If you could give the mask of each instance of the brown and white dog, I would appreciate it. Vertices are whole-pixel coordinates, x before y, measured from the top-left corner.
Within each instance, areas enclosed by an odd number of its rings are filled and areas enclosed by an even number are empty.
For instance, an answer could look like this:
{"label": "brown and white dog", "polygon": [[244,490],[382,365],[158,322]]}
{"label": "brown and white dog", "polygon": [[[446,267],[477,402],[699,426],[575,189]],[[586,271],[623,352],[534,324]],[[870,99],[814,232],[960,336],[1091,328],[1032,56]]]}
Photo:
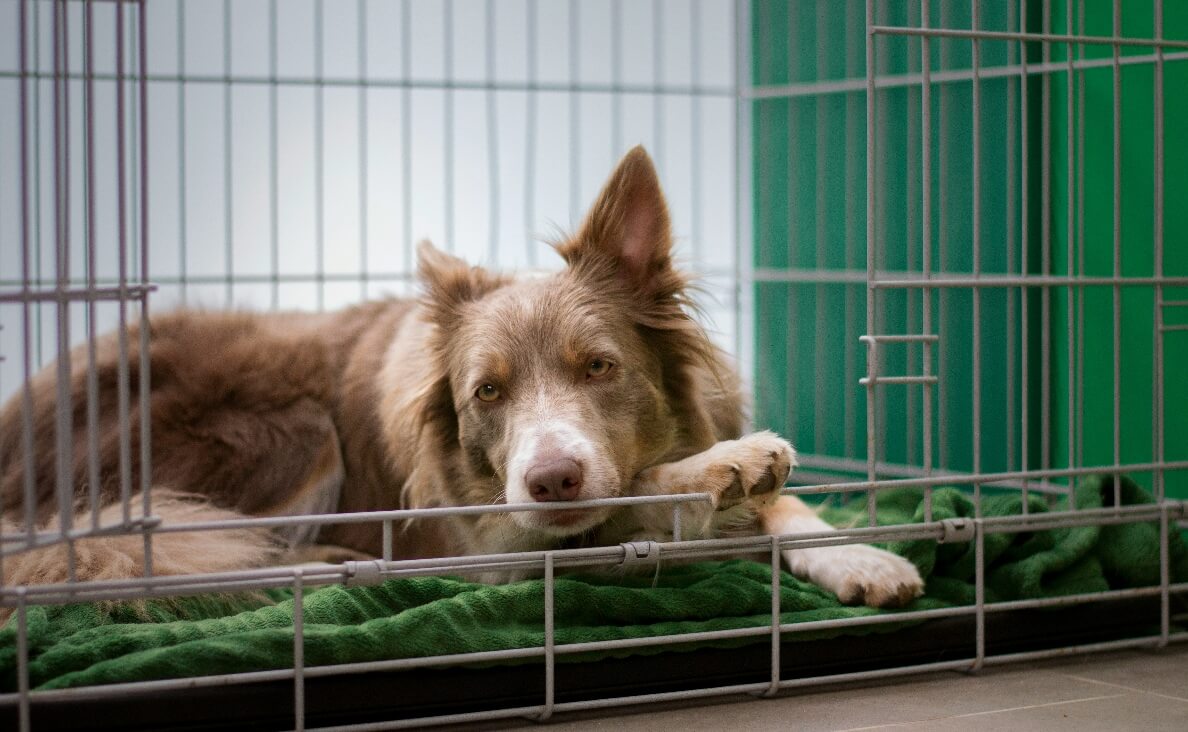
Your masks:
{"label": "brown and white dog", "polygon": [[[641,147],[620,162],[577,233],[556,246],[568,267],[546,278],[517,279],[477,268],[423,243],[418,252],[422,300],[385,300],[330,314],[179,312],[152,319],[150,406],[154,512],[168,522],[246,515],[266,516],[499,503],[554,502],[558,510],[419,520],[396,532],[395,558],[518,551],[672,536],[671,507],[564,508],[570,500],[706,491],[716,502],[685,507],[685,538],[740,532],[779,534],[830,529],[797,498],[778,495],[796,461],[793,447],[770,431],[742,436],[743,404],[737,376],[689,312],[688,277],[673,266],[669,217],[654,167]],[[373,523],[295,529],[278,537],[243,530],[158,535],[154,540],[155,573],[193,573],[236,569],[290,558],[331,560],[380,555],[381,528]],[[911,562],[871,546],[853,545],[785,551],[790,571],[835,592],[843,602],[901,606],[921,593],[922,581]],[[117,341],[111,335],[98,345],[100,489],[109,523],[119,511],[120,443],[117,425]],[[51,367],[32,382],[37,519],[50,525],[57,509],[54,488],[55,373]],[[18,397],[0,413],[0,494],[9,523],[25,517],[22,408]],[[142,539],[135,535],[92,538],[75,543],[78,578],[128,577],[140,571]],[[73,358],[73,478],[80,500],[88,491],[86,356],[80,350]],[[7,584],[64,581],[64,547],[19,554],[5,563]],[[132,445],[138,444],[138,355],[132,349]],[[132,450],[130,484],[139,485],[141,465]]]}

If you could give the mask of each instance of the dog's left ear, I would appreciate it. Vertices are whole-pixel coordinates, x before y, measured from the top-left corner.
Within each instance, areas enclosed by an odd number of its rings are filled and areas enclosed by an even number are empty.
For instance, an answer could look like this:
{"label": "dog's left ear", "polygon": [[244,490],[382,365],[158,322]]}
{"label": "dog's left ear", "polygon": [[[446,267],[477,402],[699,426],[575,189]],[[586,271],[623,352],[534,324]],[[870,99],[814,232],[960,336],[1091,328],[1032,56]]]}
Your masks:
{"label": "dog's left ear", "polygon": [[658,295],[665,289],[665,274],[671,271],[671,229],[667,206],[653,162],[642,146],[637,146],[626,154],[606,183],[587,215],[577,235],[556,247],[571,267],[599,270],[610,269],[635,290],[647,295]]}

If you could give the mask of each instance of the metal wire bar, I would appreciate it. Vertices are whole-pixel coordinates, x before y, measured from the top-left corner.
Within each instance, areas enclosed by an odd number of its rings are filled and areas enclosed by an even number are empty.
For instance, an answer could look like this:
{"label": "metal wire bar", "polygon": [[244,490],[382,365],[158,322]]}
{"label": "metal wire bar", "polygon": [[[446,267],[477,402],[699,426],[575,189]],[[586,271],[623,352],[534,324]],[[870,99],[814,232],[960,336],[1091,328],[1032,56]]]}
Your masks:
{"label": "metal wire bar", "polygon": [[[292,680],[295,676],[295,668],[268,671],[244,672],[178,679],[128,683],[31,692],[32,698],[45,701],[117,697],[131,690],[156,691],[184,688],[209,688],[237,683]],[[360,663],[334,664],[305,668],[305,678],[326,677],[342,674],[391,671],[544,657],[544,646],[526,648],[397,659]],[[759,626],[727,630],[563,644],[555,647],[557,655],[571,655],[584,653],[756,637],[771,634],[767,626]],[[855,628],[875,625],[908,623],[941,618],[973,615],[977,611],[974,605],[816,621],[780,624],[780,632],[791,634]],[[987,613],[1068,606],[1083,603],[1157,596],[1161,589],[1157,586],[1064,596],[994,603],[984,606]],[[19,693],[0,694],[0,705],[10,705],[19,701]],[[1174,592],[1188,591],[1188,582],[1171,586]],[[1184,634],[1171,634],[1169,641],[1183,640]],[[1137,639],[1151,644],[1156,638]],[[998,656],[988,656],[987,663]]]}
{"label": "metal wire bar", "polygon": [[[1122,271],[1121,241],[1122,237],[1122,111],[1121,70],[1117,61],[1121,55],[1121,47],[1115,44],[1113,48],[1113,183],[1113,278],[1121,279]],[[1121,463],[1121,371],[1122,303],[1120,286],[1115,282],[1112,291],[1113,330],[1112,354],[1113,358],[1113,409],[1112,416],[1113,456],[1115,468],[1113,477],[1115,506],[1120,504],[1121,486],[1121,473],[1118,467]],[[1113,0],[1113,27],[1115,37],[1121,34],[1121,0]]]}
{"label": "metal wire bar", "polygon": [[[151,73],[146,80],[152,83],[201,84],[240,86],[254,86],[271,85],[300,87],[309,86],[439,90],[448,87],[458,91],[546,92],[582,94],[610,94],[669,97],[698,96],[734,99],[738,96],[731,86],[651,83],[611,83],[587,81],[580,82],[539,80],[524,82],[508,80],[471,80],[447,77],[441,79],[329,77],[318,78],[279,75],[274,81],[268,75],[232,74],[183,74]],[[53,78],[43,72],[31,71],[24,76],[30,79]],[[117,80],[117,74],[98,72],[94,78],[100,80]],[[17,77],[19,72],[0,69],[0,79]],[[68,79],[82,78],[75,74],[65,74]]]}
{"label": "metal wire bar", "polygon": [[910,36],[941,38],[1036,42],[1040,42],[1046,46],[1053,43],[1073,43],[1087,45],[1107,45],[1115,47],[1129,46],[1133,47],[1172,48],[1188,49],[1188,40],[1156,39],[1135,37],[1082,35],[1056,34],[1048,32],[1021,32],[955,29],[951,28],[923,28],[877,25],[871,28],[871,32],[877,35]]}
{"label": "metal wire bar", "polygon": [[[85,83],[83,88],[85,164],[85,195],[87,292],[96,290],[97,268],[95,166],[94,72],[93,3],[88,0],[84,7],[84,31],[83,46]],[[87,454],[87,488],[92,530],[99,527],[100,466],[98,445],[99,435],[98,375],[96,370],[97,356],[97,308],[94,299],[87,302]]]}
{"label": "metal wire bar", "polygon": [[[876,158],[878,151],[876,145],[875,122],[876,116],[875,81],[877,74],[875,54],[876,39],[873,29],[876,18],[874,0],[866,0],[866,248],[867,252],[866,333],[871,334],[878,332],[876,321],[876,291],[870,284],[875,278],[877,262],[876,257]],[[876,437],[876,394],[874,378],[878,372],[878,350],[876,341],[868,341],[867,345],[866,410],[867,415],[866,438],[867,477],[872,483],[876,478],[876,467],[878,460]],[[869,525],[875,525],[877,521],[874,490],[869,490],[867,496]]]}
{"label": "metal wire bar", "polygon": [[[71,209],[70,191],[71,169],[70,150],[69,87],[62,75],[69,66],[69,46],[67,8],[65,1],[53,3],[52,41],[53,65],[55,76],[53,87],[53,131],[55,242],[55,268],[59,287],[64,287],[70,273]],[[69,532],[73,527],[73,478],[71,460],[73,453],[73,395],[71,387],[70,316],[68,303],[58,302],[55,313],[57,342],[55,422],[55,492],[59,522],[63,531]],[[73,544],[67,539],[66,554],[67,577],[71,581],[75,580],[77,560]]]}
{"label": "metal wire bar", "polygon": [[[753,99],[812,97],[834,94],[844,94],[863,91],[866,83],[864,78],[848,78],[781,84],[757,85],[748,90],[740,90],[740,95]],[[1021,59],[1019,63],[985,67],[981,71],[981,79],[1010,78],[1064,73],[1067,69],[1066,63],[1027,63]],[[902,74],[881,74],[876,81],[876,89],[886,89],[920,86],[923,72],[910,72]],[[931,83],[936,85],[968,82],[973,78],[972,69],[933,69],[929,74]],[[1077,71],[1109,67],[1113,62],[1109,59],[1092,59],[1080,58],[1073,64]],[[1120,62],[1124,66],[1152,64],[1158,62],[1155,54],[1124,56]],[[1172,52],[1164,55],[1165,61],[1188,61],[1188,52]]]}
{"label": "metal wire bar", "polygon": [[[139,180],[138,200],[140,219],[140,266],[139,279],[143,282],[150,278],[149,257],[151,248],[149,236],[150,184],[149,180],[148,137],[149,133],[148,116],[147,59],[147,10],[144,1],[138,3],[136,15],[139,77],[137,102],[139,107],[138,144]],[[148,290],[139,298],[140,312],[138,386],[140,466],[140,483],[142,517],[150,516],[152,511],[152,455],[150,391],[151,385],[150,360],[150,324]],[[142,537],[143,575],[149,577],[153,576],[152,526],[150,522],[142,522]]]}
{"label": "metal wire bar", "polygon": [[[15,589],[0,588],[0,605],[12,606],[17,590],[33,602],[44,604],[200,593],[217,587],[224,591],[273,587],[291,580],[293,570],[281,567],[207,574],[22,587]],[[469,572],[496,568],[543,569],[546,554],[553,554],[555,566],[574,567],[621,563],[627,555],[624,545],[543,552],[525,552],[409,560],[383,563],[380,574],[385,577],[430,575],[446,571]],[[985,533],[1019,533],[1074,526],[1118,524],[1157,521],[1164,511],[1179,518],[1187,515],[1188,501],[1060,511],[1050,513],[982,518],[977,521]],[[842,529],[781,535],[777,538],[782,551],[876,541],[942,539],[950,529],[944,522],[935,522]],[[726,553],[761,553],[769,550],[770,536],[752,536],[657,543],[666,557],[683,558],[717,556]],[[342,565],[305,569],[306,584],[349,583],[359,563],[349,562]]]}
{"label": "metal wire bar", "polygon": [[304,624],[304,578],[301,570],[296,570],[293,574],[293,669],[294,691],[294,728],[299,732],[305,728],[305,683]]}

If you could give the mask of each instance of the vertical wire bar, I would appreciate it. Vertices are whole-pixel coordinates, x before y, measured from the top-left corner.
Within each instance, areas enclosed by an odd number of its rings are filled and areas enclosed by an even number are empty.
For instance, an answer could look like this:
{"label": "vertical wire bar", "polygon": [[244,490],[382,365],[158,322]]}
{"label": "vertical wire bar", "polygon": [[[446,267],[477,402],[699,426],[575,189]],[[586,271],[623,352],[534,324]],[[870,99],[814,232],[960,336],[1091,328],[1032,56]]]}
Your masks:
{"label": "vertical wire bar", "polygon": [[[1085,189],[1084,179],[1085,165],[1085,69],[1078,70],[1078,112],[1077,129],[1079,154],[1077,164],[1077,183],[1078,255],[1078,271],[1083,275],[1085,271],[1085,217],[1084,213]],[[1077,341],[1077,432],[1076,465],[1084,465],[1083,447],[1084,435],[1084,396],[1085,290],[1084,286],[1078,286]],[[1084,35],[1085,19],[1085,0],[1079,0],[1078,11],[1078,26],[1080,35]],[[1081,44],[1078,51],[1079,58],[1083,60],[1085,56],[1085,46]]]}
{"label": "vertical wire bar", "polygon": [[[1154,160],[1155,170],[1154,193],[1154,252],[1153,273],[1157,280],[1155,292],[1155,309],[1154,408],[1153,450],[1156,464],[1154,491],[1158,501],[1162,502],[1165,497],[1165,472],[1163,465],[1165,460],[1164,437],[1165,404],[1164,383],[1164,315],[1163,311],[1164,291],[1159,279],[1164,276],[1164,139],[1165,129],[1163,88],[1164,82],[1164,54],[1162,45],[1155,48],[1156,59],[1154,83]],[[1155,0],[1155,40],[1163,40],[1163,0]]]}
{"label": "vertical wire bar", "polygon": [[178,248],[180,299],[182,306],[187,305],[188,295],[187,232],[187,195],[186,178],[187,174],[185,145],[186,137],[186,103],[187,79],[185,59],[186,43],[185,22],[185,0],[178,0],[176,34],[175,42],[178,74],[177,91],[177,125],[178,145],[177,149],[178,171]]}
{"label": "vertical wire bar", "polygon": [[[654,82],[656,90],[663,86],[664,74],[664,33],[660,30],[664,27],[663,0],[653,0],[653,35],[652,39]],[[654,126],[653,143],[653,154],[657,167],[663,170],[665,153],[664,140],[665,115],[663,94],[653,94],[653,122]]]}
{"label": "vertical wire bar", "polygon": [[778,693],[780,684],[781,618],[781,556],[779,548],[779,536],[772,535],[771,540],[770,560],[771,580],[771,587],[770,658],[771,670],[770,684],[763,696],[772,697]]}
{"label": "vertical wire bar", "polygon": [[[874,285],[876,256],[875,187],[876,183],[875,86],[875,34],[873,28],[875,23],[874,0],[866,0],[866,123],[867,127],[866,152],[866,228],[867,270],[866,327],[867,334],[876,334],[876,299],[877,291]],[[876,380],[879,354],[876,341],[872,339],[867,342],[867,478],[872,485],[876,477],[877,463],[875,407],[877,389]],[[877,521],[876,492],[871,488],[867,490],[868,522],[873,527]]]}
{"label": "vertical wire bar", "polygon": [[454,251],[455,244],[454,159],[455,155],[454,94],[455,79],[454,74],[453,25],[453,0],[443,0],[443,64],[444,86],[443,92],[444,134],[444,223],[445,249],[450,252]]}
{"label": "vertical wire bar", "polygon": [[[612,0],[610,7],[611,61],[611,81],[613,90],[611,94],[611,156],[614,161],[623,155],[622,108],[622,36],[623,32],[622,19],[622,0]],[[693,49],[691,63],[697,65],[701,62],[697,50]],[[692,6],[692,12],[697,13],[699,7],[696,1]],[[695,153],[692,162],[697,163],[696,151],[700,146],[694,146]],[[693,119],[697,121],[697,114],[695,110]]]}
{"label": "vertical wire bar", "polygon": [[[323,17],[324,13],[324,0],[314,0],[314,121],[315,125],[314,136],[315,262],[317,283],[316,306],[318,311],[324,310],[325,304],[325,147]],[[411,250],[411,236],[406,241],[406,253]],[[409,166],[406,147],[405,165],[406,171]],[[404,39],[403,46],[407,55],[408,42]],[[408,100],[404,99],[404,111],[408,109]],[[406,184],[405,192],[406,198],[411,195]],[[409,210],[406,201],[406,218]],[[406,121],[405,127],[406,135],[408,126]],[[409,90],[406,84],[405,93]]]}
{"label": "vertical wire bar", "polygon": [[[860,197],[855,189],[860,178],[855,163],[858,157],[856,153],[861,143],[858,128],[857,94],[846,94],[846,119],[845,144],[847,158],[845,178],[846,208],[846,223],[844,247],[844,265],[847,270],[858,268],[857,245],[858,233],[854,224],[859,217],[854,209],[859,205]],[[844,384],[852,384],[858,380],[857,349],[853,336],[849,331],[850,325],[858,320],[859,312],[858,299],[860,285],[846,283],[843,287],[845,296],[844,315]],[[855,390],[847,387],[844,391],[844,456],[851,459],[857,457],[857,407]],[[847,38],[846,77],[850,78],[857,75],[864,47]],[[846,28],[857,28],[861,26],[860,5],[847,2]]]}
{"label": "vertical wire bar", "polygon": [[401,67],[404,83],[401,89],[401,156],[402,176],[401,183],[403,235],[402,239],[403,271],[407,274],[411,274],[413,266],[412,215],[412,180],[411,82],[411,0],[403,0],[401,6],[400,37]]}
{"label": "vertical wire bar", "polygon": [[[829,419],[826,415],[826,379],[813,379],[813,453],[822,453]],[[826,217],[821,214],[829,209],[824,184],[824,167],[818,159],[815,166],[815,178],[816,240],[822,244],[827,240]],[[817,13],[816,26],[814,30],[816,43],[816,77],[819,81],[829,56],[830,47],[828,27],[829,13]],[[827,97],[817,96],[812,100],[816,110],[815,118],[816,132],[815,146],[819,157],[828,146],[827,130],[826,107]],[[824,283],[813,284],[814,333],[826,333],[827,323],[824,313]],[[814,246],[813,262],[815,269],[823,271],[826,267],[823,250],[824,246]],[[822,347],[814,356],[814,361],[826,358],[826,353]],[[820,361],[814,367],[819,368]]]}
{"label": "vertical wire bar", "polygon": [[[1041,269],[1043,275],[1052,275],[1052,248],[1051,233],[1052,229],[1051,196],[1052,165],[1051,154],[1051,74],[1044,74],[1041,79]],[[1041,288],[1041,407],[1041,445],[1040,466],[1044,469],[1051,468],[1052,375],[1051,288],[1045,286]],[[1051,33],[1051,5],[1045,2],[1042,11],[1043,33]],[[1051,44],[1044,41],[1041,45],[1042,60],[1046,68],[1051,60]]]}
{"label": "vertical wire bar", "polygon": [[[19,39],[20,69],[19,97],[20,119],[21,218],[22,318],[22,441],[24,489],[24,528],[27,535],[27,546],[33,547],[36,530],[36,477],[32,387],[33,365],[33,349],[31,307],[32,270],[31,253],[33,249],[30,237],[30,189],[36,187],[30,184],[28,82],[31,74],[28,64],[28,12],[26,0],[20,0],[19,7],[20,35]],[[39,59],[35,55],[34,60],[35,72]]]}
{"label": "vertical wire bar", "polygon": [[[1006,83],[1006,197],[1005,206],[1006,212],[1005,229],[1006,269],[1009,274],[1015,271],[1016,202],[1015,197],[1016,153],[1016,127],[1018,123],[1016,111],[1017,80],[1007,76]],[[1015,401],[1016,385],[1015,372],[1016,334],[1015,291],[1006,289],[1006,361],[1005,365],[1006,397],[1006,440],[1007,470],[1017,470]],[[1015,28],[1016,3],[1012,2],[1008,4],[1007,29]],[[1008,43],[1006,47],[1007,66],[1015,66],[1016,45]]]}
{"label": "vertical wire bar", "polygon": [[[42,86],[39,73],[34,77],[33,90],[33,174],[35,178],[34,185],[33,241],[34,253],[33,259],[34,279],[37,283],[43,282],[42,269],[43,262],[42,251],[43,218],[42,213],[42,105]],[[43,2],[33,1],[33,53],[35,72],[41,72],[41,19]],[[43,343],[43,308],[38,305],[34,311],[37,364],[39,368],[45,363]]]}
{"label": "vertical wire bar", "polygon": [[[1169,523],[1168,506],[1161,502],[1160,523],[1160,624],[1160,647],[1164,647],[1169,643],[1170,629],[1170,590]],[[1158,8],[1156,12],[1160,13],[1162,9]]]}
{"label": "vertical wire bar", "polygon": [[984,529],[981,519],[974,521],[975,533],[975,660],[971,670],[976,672],[983,667],[985,659],[986,633],[985,622],[985,564]]}
{"label": "vertical wire bar", "polygon": [[[938,269],[943,272],[949,271],[950,262],[947,256],[948,249],[950,209],[945,202],[949,191],[949,179],[952,167],[949,151],[949,138],[946,127],[949,118],[950,98],[951,93],[948,85],[940,85],[937,95],[938,118],[937,123],[937,213],[936,260]],[[938,340],[934,345],[937,363],[936,404],[938,415],[936,462],[943,466],[951,466],[953,462],[948,426],[953,421],[951,417],[954,407],[951,399],[946,398],[947,384],[939,378],[945,364],[946,344]],[[937,309],[936,326],[939,334],[948,334],[951,292],[945,288],[937,292]],[[939,70],[949,70],[953,67],[950,42],[937,40]],[[950,14],[948,4],[941,3],[939,7],[940,27],[950,27]]]}
{"label": "vertical wire bar", "polygon": [[674,542],[681,541],[682,529],[682,504],[678,503],[673,504],[672,539]]}
{"label": "vertical wire bar", "polygon": [[[974,36],[971,47],[972,63],[972,135],[973,141],[971,186],[972,208],[972,254],[973,276],[978,278],[981,273],[981,97],[980,41]],[[972,289],[972,396],[972,465],[974,474],[981,474],[981,386],[982,373],[981,350],[981,286],[975,285]],[[976,32],[979,28],[979,0],[971,0],[971,28]],[[974,483],[975,517],[982,515],[981,483]]]}
{"label": "vertical wire bar", "polygon": [[[751,17],[749,0],[738,0],[735,5],[733,43],[734,83],[735,89],[734,148],[732,162],[736,196],[734,203],[735,210],[736,240],[733,265],[735,286],[733,290],[735,351],[745,380],[747,393],[753,393],[754,384],[753,323],[753,275],[752,168],[751,123],[752,103],[747,94],[752,84],[750,46]],[[744,427],[749,430],[751,418],[748,414]]]}
{"label": "vertical wire bar", "polygon": [[126,151],[125,76],[124,66],[125,36],[124,2],[116,3],[116,154],[117,176],[118,262],[119,295],[118,300],[118,369],[117,384],[119,459],[121,514],[123,525],[127,526],[131,521],[130,501],[131,497],[132,471],[130,411],[130,383],[128,323],[128,239],[126,215],[127,211]]}
{"label": "vertical wire bar", "polygon": [[233,195],[232,158],[233,152],[232,127],[231,34],[231,0],[224,0],[223,7],[223,113],[223,126],[224,144],[223,148],[224,198],[224,292],[225,306],[230,307],[233,299]]}
{"label": "vertical wire bar", "polygon": [[[815,204],[814,267],[823,272],[826,268],[825,243],[828,238],[825,211],[829,210],[825,178],[825,166],[818,160],[815,164]],[[814,380],[813,395],[813,453],[823,453],[829,421],[826,392],[827,379],[819,378]],[[816,65],[816,79],[821,79],[828,59],[833,51],[828,23],[831,16],[826,13],[818,13],[815,27]],[[828,97],[822,95],[812,99],[815,109],[816,140],[815,144],[818,156],[823,156],[828,144],[828,121],[826,117]],[[819,335],[827,332],[828,325],[825,310],[825,283],[813,284],[814,320],[813,331]],[[826,349],[817,349],[814,360],[826,358]]]}
{"label": "vertical wire bar", "polygon": [[537,266],[537,253],[534,233],[535,229],[535,163],[537,108],[537,26],[538,0],[527,0],[526,15],[526,89],[525,98],[526,108],[525,119],[524,214],[524,240],[529,267]]}
{"label": "vertical wire bar", "polygon": [[368,85],[369,75],[367,59],[367,0],[358,0],[356,23],[358,58],[358,75],[360,83],[357,89],[358,161],[358,204],[360,251],[360,283],[361,297],[366,300],[369,296],[369,170],[368,166],[369,154],[369,124]]}
{"label": "vertical wire bar", "polygon": [[580,86],[580,20],[578,0],[570,0],[568,7],[568,37],[570,90],[569,94],[569,147],[570,151],[569,168],[570,179],[569,186],[569,220],[571,225],[576,224],[581,213],[581,121],[580,98],[578,90]]}
{"label": "vertical wire bar", "polygon": [[[926,35],[921,37],[921,200],[922,222],[921,226],[922,256],[921,265],[922,277],[926,280],[931,277],[932,240],[931,155],[932,120],[931,115],[931,39]],[[923,417],[922,458],[925,475],[931,475],[933,464],[933,392],[931,386],[926,383],[921,385]],[[932,290],[926,287],[921,290],[922,322],[922,333],[928,335],[933,333],[932,312]],[[922,373],[926,378],[931,375],[933,352],[931,341],[926,339],[921,343]],[[932,521],[932,508],[933,488],[929,486],[924,489],[924,521]],[[921,4],[921,27],[926,28],[930,25],[929,1]]]}
{"label": "vertical wire bar", "polygon": [[[149,265],[150,242],[149,238],[148,113],[147,84],[148,77],[147,58],[146,0],[139,0],[137,20],[139,67],[138,89],[139,93],[139,130],[140,272],[141,283],[147,283],[150,274]],[[150,392],[151,387],[149,292],[143,289],[139,295],[140,308],[139,371],[138,375],[140,419],[140,488],[142,496],[142,515],[146,520],[151,514],[152,458]],[[142,524],[143,550],[143,571],[145,578],[153,575],[152,523],[145,520]]]}
{"label": "vertical wire bar", "polygon": [[[1074,45],[1069,41],[1066,50],[1066,215],[1066,259],[1065,272],[1070,277],[1077,273],[1074,263],[1074,235],[1075,217],[1074,194],[1075,169],[1074,126]],[[1066,467],[1071,468],[1075,466],[1075,406],[1076,378],[1075,365],[1074,288],[1070,286],[1066,292],[1066,318],[1067,322],[1066,345],[1067,372],[1066,397],[1067,402],[1066,417]],[[1070,37],[1074,32],[1073,14],[1073,2],[1066,0],[1066,32]],[[1068,501],[1071,508],[1075,503],[1075,478],[1069,477],[1068,482]]]}
{"label": "vertical wire bar", "polygon": [[554,555],[548,551],[545,555],[544,576],[544,643],[545,665],[545,703],[537,721],[547,721],[552,716],[555,699],[555,601],[554,592],[555,588]]}
{"label": "vertical wire bar", "polygon": [[[1114,507],[1120,507],[1121,419],[1121,287],[1117,280],[1122,276],[1121,239],[1122,234],[1121,225],[1122,206],[1121,201],[1122,168],[1121,105],[1121,86],[1120,45],[1115,42],[1112,46],[1113,56],[1113,139],[1114,143],[1113,158],[1113,277],[1115,281],[1112,288],[1113,332],[1113,462]],[[1121,0],[1113,0],[1113,34],[1117,38],[1121,32]]]}
{"label": "vertical wire bar", "polygon": [[[55,484],[61,532],[68,535],[73,527],[72,503],[73,495],[72,461],[73,443],[73,412],[71,386],[70,319],[69,301],[64,295],[70,284],[70,208],[69,93],[69,68],[68,7],[65,0],[53,5],[54,123],[56,276],[60,297],[57,302],[56,314],[57,346],[55,454],[56,460]],[[68,581],[76,580],[76,560],[73,541],[67,537],[66,545]]]}
{"label": "vertical wire bar", "polygon": [[[30,697],[28,628],[26,588],[22,586],[17,588],[17,668],[19,703],[19,727],[22,732],[27,732],[31,731]],[[24,31],[24,18],[22,17],[22,31]],[[24,0],[20,3],[24,8]]]}
{"label": "vertical wire bar", "polygon": [[495,46],[497,34],[495,8],[494,0],[486,0],[486,61],[489,86],[486,93],[489,186],[488,219],[489,230],[488,259],[493,264],[499,261],[500,203],[500,173],[497,93],[495,89],[496,78],[496,57]]}
{"label": "vertical wire bar", "polygon": [[694,0],[690,6],[690,68],[692,92],[691,96],[690,139],[690,180],[692,207],[691,211],[689,239],[692,259],[698,265],[702,264],[701,216],[702,184],[701,177],[702,101],[699,89],[701,81],[701,52],[700,43],[701,27],[700,10],[701,4],[699,0]]}
{"label": "vertical wire bar", "polygon": [[391,561],[393,557],[393,523],[391,519],[382,521],[382,557],[384,561]]}
{"label": "vertical wire bar", "polygon": [[269,215],[270,291],[270,306],[273,311],[279,308],[279,198],[278,101],[278,37],[277,0],[269,0],[268,9],[268,43],[269,65],[268,103],[269,125]]}
{"label": "vertical wire bar", "polygon": [[[86,230],[87,286],[92,290],[96,287],[97,269],[95,177],[94,127],[94,84],[93,1],[87,0],[84,9],[84,114],[85,174],[86,196],[85,202]],[[87,442],[88,494],[92,529],[99,529],[100,467],[98,450],[99,432],[99,418],[97,362],[97,306],[94,299],[89,299],[87,305]]]}
{"label": "vertical wire bar", "polygon": [[[1029,179],[1031,167],[1029,153],[1029,129],[1030,123],[1028,97],[1028,49],[1025,41],[1019,41],[1020,132],[1021,148],[1020,171],[1020,221],[1019,276],[1026,276],[1029,272],[1029,218],[1030,214],[1029,195]],[[1026,472],[1029,466],[1030,444],[1030,379],[1029,307],[1030,289],[1024,285],[1019,287],[1020,311],[1020,393],[1020,470]],[[1021,512],[1025,515],[1029,513],[1029,480],[1024,478],[1021,484]],[[1027,32],[1027,0],[1020,0],[1019,31],[1022,35]]]}
{"label": "vertical wire bar", "polygon": [[[920,266],[916,259],[916,248],[914,244],[917,204],[915,197],[922,183],[915,179],[916,153],[918,140],[912,140],[916,116],[908,114],[906,118],[904,141],[905,172],[904,183],[906,204],[904,225],[905,237],[905,267],[907,272],[915,272]],[[917,390],[909,387],[905,392],[906,425],[905,444],[906,463],[913,464],[917,462],[917,455],[922,453],[922,449],[917,443],[917,435],[922,436],[922,428],[917,422]],[[905,328],[908,333],[918,333],[923,325],[917,325],[916,321],[919,307],[915,301],[922,293],[914,289],[909,289],[904,292],[906,303]],[[917,354],[916,344],[908,342],[905,346],[906,355],[905,360],[909,364],[915,361]],[[913,72],[910,39],[906,49],[905,72]],[[905,103],[911,105],[911,88],[905,88]],[[925,497],[925,512],[930,515],[931,505],[930,497]],[[922,413],[923,388],[921,392],[921,419]],[[917,26],[923,12],[921,8],[917,21]],[[922,346],[918,357],[923,358]],[[910,12],[906,22],[911,23]]]}
{"label": "vertical wire bar", "polygon": [[294,572],[293,597],[293,617],[294,629],[293,652],[294,684],[294,728],[299,732],[305,729],[305,682],[304,615],[304,590],[303,575],[300,569]]}

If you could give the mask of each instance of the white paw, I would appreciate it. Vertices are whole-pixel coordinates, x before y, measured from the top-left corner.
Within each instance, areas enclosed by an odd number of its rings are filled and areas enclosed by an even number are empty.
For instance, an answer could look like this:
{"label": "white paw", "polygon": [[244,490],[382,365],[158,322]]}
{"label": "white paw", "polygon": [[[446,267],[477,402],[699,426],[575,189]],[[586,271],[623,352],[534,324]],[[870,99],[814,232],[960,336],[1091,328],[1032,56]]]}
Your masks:
{"label": "white paw", "polygon": [[842,546],[796,550],[799,559],[807,563],[809,577],[813,582],[835,593],[842,603],[849,605],[863,604],[873,607],[899,607],[909,603],[923,593],[923,582],[916,567],[908,560],[890,552],[867,545],[846,545]]}
{"label": "white paw", "polygon": [[713,494],[716,510],[726,510],[744,503],[760,506],[775,502],[795,463],[795,451],[787,441],[770,432],[759,432],[737,440],[723,441],[693,458],[700,462],[702,489]]}

